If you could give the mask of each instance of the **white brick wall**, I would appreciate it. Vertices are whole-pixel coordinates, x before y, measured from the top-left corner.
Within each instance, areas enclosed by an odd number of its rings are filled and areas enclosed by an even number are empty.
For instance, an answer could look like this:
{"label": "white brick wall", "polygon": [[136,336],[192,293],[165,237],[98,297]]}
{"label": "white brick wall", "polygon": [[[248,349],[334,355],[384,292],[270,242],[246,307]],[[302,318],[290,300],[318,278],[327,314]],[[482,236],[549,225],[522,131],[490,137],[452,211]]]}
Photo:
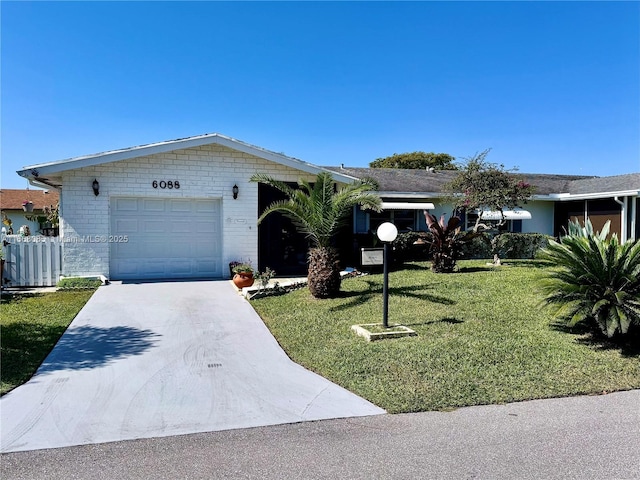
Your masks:
{"label": "white brick wall", "polygon": [[[63,238],[63,275],[109,275],[109,242],[94,241],[110,234],[109,199],[115,196],[138,196],[184,198],[213,198],[222,200],[222,257],[223,273],[227,273],[226,265],[233,260],[250,260],[257,267],[258,237],[257,225],[258,209],[258,184],[248,182],[253,173],[265,173],[281,180],[295,182],[301,177],[310,179],[315,177],[300,171],[218,145],[207,145],[200,147],[180,150],[69,171],[64,174],[61,198],[61,234]],[[180,189],[153,189],[152,184],[153,180],[180,181]],[[100,195],[96,197],[91,189],[94,178],[100,183]],[[232,188],[235,183],[239,188],[238,200],[232,199]]]}

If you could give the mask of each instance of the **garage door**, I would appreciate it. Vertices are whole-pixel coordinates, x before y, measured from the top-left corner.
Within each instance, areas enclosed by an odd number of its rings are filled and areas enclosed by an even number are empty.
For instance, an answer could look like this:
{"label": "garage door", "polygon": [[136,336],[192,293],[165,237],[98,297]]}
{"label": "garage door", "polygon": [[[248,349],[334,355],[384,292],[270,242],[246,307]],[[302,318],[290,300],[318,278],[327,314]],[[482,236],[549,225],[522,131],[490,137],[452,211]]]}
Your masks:
{"label": "garage door", "polygon": [[221,240],[220,201],[207,199],[131,198],[111,198],[111,213],[110,273],[111,279],[164,279],[221,277]]}

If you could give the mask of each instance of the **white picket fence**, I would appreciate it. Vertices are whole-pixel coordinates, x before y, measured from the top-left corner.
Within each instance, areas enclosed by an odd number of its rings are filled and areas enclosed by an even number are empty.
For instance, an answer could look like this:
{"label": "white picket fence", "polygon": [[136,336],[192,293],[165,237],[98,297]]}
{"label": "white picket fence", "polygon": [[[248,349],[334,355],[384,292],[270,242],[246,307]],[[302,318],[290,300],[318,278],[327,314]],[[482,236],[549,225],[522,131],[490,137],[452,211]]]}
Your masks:
{"label": "white picket fence", "polygon": [[62,268],[62,240],[58,237],[32,236],[25,237],[18,235],[2,235],[2,246],[4,254],[3,286],[11,287],[55,286],[59,279]]}

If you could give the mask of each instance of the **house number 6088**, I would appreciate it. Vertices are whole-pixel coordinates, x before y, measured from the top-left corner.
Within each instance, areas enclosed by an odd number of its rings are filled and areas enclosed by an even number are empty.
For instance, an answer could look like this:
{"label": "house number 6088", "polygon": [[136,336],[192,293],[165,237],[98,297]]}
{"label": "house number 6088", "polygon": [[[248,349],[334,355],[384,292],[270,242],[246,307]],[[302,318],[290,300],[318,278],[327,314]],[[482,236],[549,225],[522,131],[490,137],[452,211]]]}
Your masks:
{"label": "house number 6088", "polygon": [[179,181],[170,181],[172,180],[166,181],[163,180],[159,181],[155,180],[153,181],[152,182],[152,187],[154,188],[169,189],[179,189],[180,185]]}

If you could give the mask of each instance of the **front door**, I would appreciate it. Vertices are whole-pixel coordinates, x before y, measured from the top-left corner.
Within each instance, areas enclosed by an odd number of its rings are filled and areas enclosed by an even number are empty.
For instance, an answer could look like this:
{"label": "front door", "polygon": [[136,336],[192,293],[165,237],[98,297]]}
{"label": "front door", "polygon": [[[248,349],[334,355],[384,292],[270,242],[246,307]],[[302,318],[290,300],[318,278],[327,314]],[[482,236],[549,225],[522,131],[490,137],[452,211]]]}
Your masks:
{"label": "front door", "polygon": [[[282,214],[275,212],[266,217],[260,225],[258,230],[259,254],[258,270],[263,271],[268,267],[275,271],[277,276],[300,275],[307,275],[307,259],[308,243],[304,235],[298,232],[293,222]],[[263,212],[265,208],[275,201],[287,199],[285,195],[273,187],[260,183],[258,189],[258,195],[259,215]],[[296,187],[295,183],[290,186]]]}

